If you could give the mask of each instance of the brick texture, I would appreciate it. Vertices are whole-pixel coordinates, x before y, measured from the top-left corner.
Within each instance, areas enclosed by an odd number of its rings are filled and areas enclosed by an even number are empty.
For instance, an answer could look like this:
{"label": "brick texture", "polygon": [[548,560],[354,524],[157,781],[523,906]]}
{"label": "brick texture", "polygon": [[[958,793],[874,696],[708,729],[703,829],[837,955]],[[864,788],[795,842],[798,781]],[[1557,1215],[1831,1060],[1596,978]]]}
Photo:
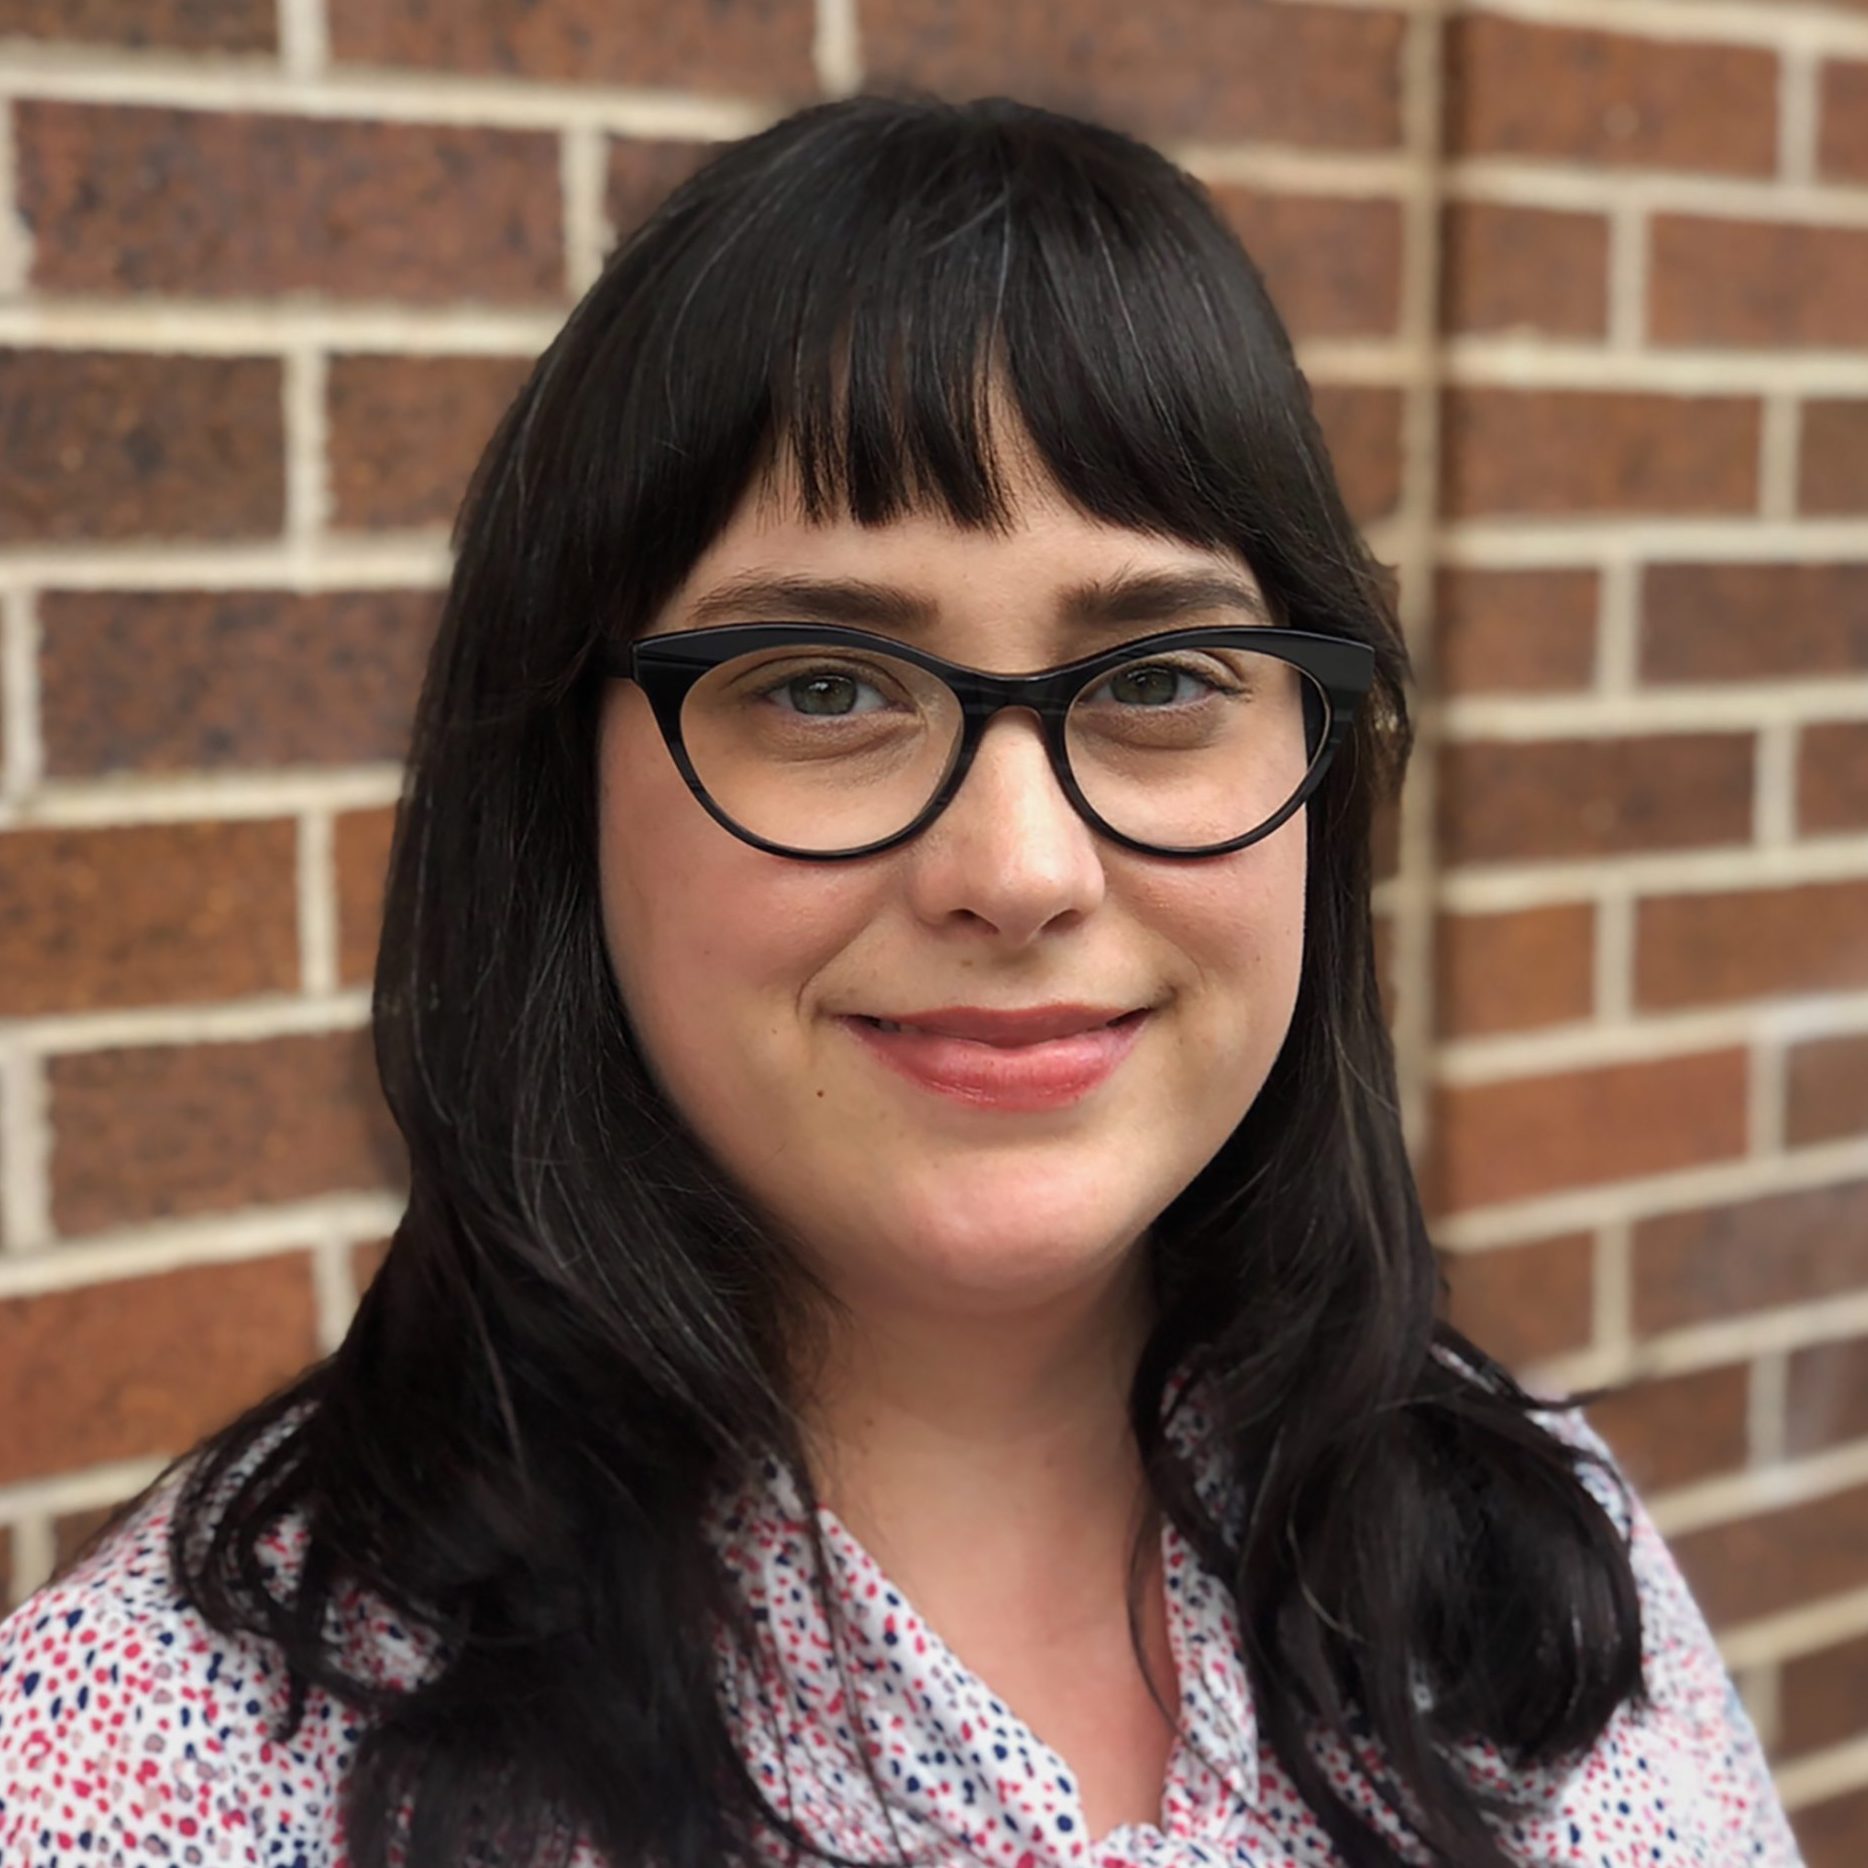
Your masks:
{"label": "brick texture", "polygon": [[409,722],[434,618],[432,593],[381,591],[305,595],[260,591],[159,593],[53,592],[41,597],[43,731],[46,770],[59,776],[131,770],[155,772],[400,760],[406,752]]}
{"label": "brick texture", "polygon": [[1820,79],[1821,110],[1817,165],[1824,176],[1847,182],[1858,182],[1868,177],[1868,62],[1837,59],[1826,63]]}
{"label": "brick texture", "polygon": [[1595,913],[1588,903],[1567,903],[1528,910],[1444,916],[1439,924],[1434,999],[1440,1035],[1451,1038],[1491,1034],[1587,1018],[1593,1007]]}
{"label": "brick texture", "polygon": [[1491,1354],[1517,1368],[1584,1347],[1590,1337],[1593,1313],[1593,1241],[1586,1233],[1565,1235],[1476,1252],[1442,1254],[1442,1265],[1450,1297],[1447,1313],[1452,1322]]}
{"label": "brick texture", "polygon": [[1285,322],[1301,337],[1386,335],[1395,331],[1399,322],[1402,260],[1402,216],[1397,200],[1276,195],[1234,186],[1215,189],[1218,203],[1265,275],[1267,285]]}
{"label": "brick texture", "polygon": [[1648,681],[1730,681],[1868,672],[1868,561],[1855,563],[1813,564],[1662,565],[1649,569],[1645,581],[1640,673]]}
{"label": "brick texture", "polygon": [[1755,745],[1750,735],[1732,733],[1660,735],[1637,739],[1468,742],[1447,749],[1440,793],[1440,840],[1448,864],[1626,855],[1651,850],[1729,845],[1747,840],[1751,835]]}
{"label": "brick texture", "polygon": [[1730,893],[1672,895],[1644,901],[1637,909],[1634,998],[1641,1007],[1657,1009],[1719,1003],[1825,989],[1855,989],[1868,984],[1868,881],[1849,881]]}
{"label": "brick texture", "polygon": [[1801,732],[1798,748],[1796,819],[1802,834],[1868,830],[1868,723],[1850,721],[1812,724]]}
{"label": "brick texture", "polygon": [[1793,1828],[1804,1859],[1804,1868],[1855,1868],[1859,1862],[1861,1842],[1868,1833],[1868,1788],[1824,1799],[1821,1803],[1803,1805],[1792,1813]]}
{"label": "brick texture", "polygon": [[1442,499],[1449,518],[1602,514],[1725,514],[1751,511],[1757,505],[1760,410],[1755,400],[1738,396],[1681,396],[1629,391],[1562,391],[1470,387],[1451,390],[1444,399]]}
{"label": "brick texture", "polygon": [[1655,1331],[1816,1300],[1868,1287],[1868,1182],[1857,1181],[1659,1216],[1637,1223],[1633,1236],[1634,1318],[1639,1330]]}
{"label": "brick texture", "polygon": [[275,8],[270,0],[0,0],[0,34],[92,44],[228,53],[261,53],[273,50],[277,39]]}
{"label": "brick texture", "polygon": [[1785,1663],[1779,1680],[1779,1751],[1788,1757],[1852,1739],[1868,1725],[1868,1637],[1861,1637],[1831,1648],[1800,1655]]}
{"label": "brick texture", "polygon": [[367,982],[373,971],[382,913],[383,887],[395,819],[391,809],[345,813],[337,819],[333,838],[337,880],[340,977],[348,984]]}
{"label": "brick texture", "polygon": [[1868,1584],[1868,1485],[1687,1534],[1673,1541],[1676,1556],[1715,1629],[1782,1611],[1805,1599],[1819,1599]]}
{"label": "brick texture", "polygon": [[196,1003],[295,990],[299,968],[295,891],[296,833],[290,821],[254,820],[60,830],[19,830],[0,838],[0,982],[0,1017],[169,1003]]}
{"label": "brick texture", "polygon": [[1803,404],[1798,503],[1802,511],[1814,514],[1868,514],[1868,400],[1815,398]]}
{"label": "brick texture", "polygon": [[53,1144],[50,1175],[54,1224],[62,1234],[79,1234],[156,1219],[396,1186],[403,1177],[378,1094],[367,1033],[342,1032],[295,1035],[264,1040],[82,1052],[50,1060],[47,1091]]}
{"label": "brick texture", "polygon": [[949,95],[1001,90],[1064,108],[1089,109],[1146,130],[1353,149],[1390,148],[1399,142],[1403,16],[1380,8],[1314,9],[1269,1],[1231,14],[1224,33],[1215,33],[1201,0],[1173,0],[1142,10],[1094,0],[1074,10],[1006,7],[993,0],[887,0],[864,11],[864,49],[872,83],[920,85]]}
{"label": "brick texture", "polygon": [[1776,164],[1777,62],[1771,53],[1737,47],[1654,40],[1477,14],[1450,22],[1448,81],[1448,144],[1455,153],[1765,176]]}
{"label": "brick texture", "polygon": [[0,1409],[10,1428],[0,1439],[0,1484],[113,1461],[170,1455],[303,1368],[316,1352],[310,1261],[298,1252],[194,1268],[29,1297],[0,1299]]}
{"label": "brick texture", "polygon": [[1786,1138],[1792,1146],[1826,1141],[1856,1134],[1868,1134],[1868,1034],[1853,1034],[1841,1037],[1814,1039],[1789,1046],[1786,1057]]}
{"label": "brick texture", "polygon": [[1589,1420],[1607,1440],[1635,1484],[1644,1491],[1657,1491],[1743,1468],[1748,1450],[1749,1365],[1740,1363],[1637,1382],[1590,1408]]}
{"label": "brick texture", "polygon": [[531,367],[525,358],[352,355],[331,358],[326,379],[332,523],[347,530],[451,524],[475,462]]}
{"label": "brick texture", "polygon": [[695,142],[631,138],[614,140],[609,144],[605,196],[606,219],[613,237],[619,239],[633,231],[677,184],[686,179],[710,152],[709,145]]}
{"label": "brick texture", "polygon": [[1593,570],[1519,570],[1460,567],[1441,571],[1436,590],[1435,671],[1440,689],[1449,694],[1574,691],[1588,687],[1594,674],[1600,578]]}
{"label": "brick texture", "polygon": [[1790,1356],[1787,1373],[1786,1448],[1793,1454],[1812,1452],[1827,1446],[1868,1436],[1868,1339],[1859,1338],[1811,1344]]}
{"label": "brick texture", "polygon": [[670,7],[657,0],[485,0],[471,7],[436,7],[419,0],[329,0],[332,55],[343,63],[605,82],[615,84],[772,93],[801,100],[814,89],[811,48],[814,18],[811,0],[713,0],[705,7]]}
{"label": "brick texture", "polygon": [[1825,227],[1662,214],[1654,219],[1650,290],[1652,337],[1664,344],[1755,346],[1857,346],[1868,341],[1868,228]]}
{"label": "brick texture", "polygon": [[25,542],[107,539],[226,539],[277,534],[284,516],[284,456],[281,365],[276,359],[177,356],[18,349],[0,351],[0,414],[7,444],[0,451],[0,546]]}
{"label": "brick texture", "polygon": [[1568,338],[1601,337],[1608,327],[1608,221],[1601,215],[1474,200],[1451,203],[1443,221],[1442,318],[1449,333],[1530,332]]}
{"label": "brick texture", "polygon": [[52,291],[200,296],[293,293],[372,299],[551,302],[564,290],[558,150],[549,136],[468,126],[379,123],[28,101],[16,107],[20,205],[33,237],[33,282]]}
{"label": "brick texture", "polygon": [[1444,1213],[1527,1198],[1564,1189],[1666,1172],[1738,1156],[1745,1144],[1746,1060],[1742,1051],[1728,1050],[1470,1086],[1442,1086],[1436,1095],[1429,1178],[1433,1205]]}
{"label": "brick texture", "polygon": [[1393,512],[1400,498],[1402,479],[1402,398],[1398,392],[1382,388],[1337,384],[1318,384],[1315,393],[1316,412],[1350,511],[1359,524],[1371,524]]}

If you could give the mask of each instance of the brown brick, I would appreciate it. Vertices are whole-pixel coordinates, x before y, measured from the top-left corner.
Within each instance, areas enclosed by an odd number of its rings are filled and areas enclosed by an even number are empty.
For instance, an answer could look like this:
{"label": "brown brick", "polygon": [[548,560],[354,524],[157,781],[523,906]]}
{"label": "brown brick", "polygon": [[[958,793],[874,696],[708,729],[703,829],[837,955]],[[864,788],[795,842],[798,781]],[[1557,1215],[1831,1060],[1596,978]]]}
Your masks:
{"label": "brown brick", "polygon": [[1650,682],[1740,681],[1868,671],[1868,562],[1813,564],[1672,564],[1649,567],[1644,575],[1641,675]]}
{"label": "brown brick", "polygon": [[1637,905],[1634,1002],[1645,1011],[1868,986],[1868,881],[1846,880],[1774,888],[1654,897]]}
{"label": "brown brick", "polygon": [[1345,501],[1355,522],[1364,526],[1390,514],[1399,503],[1402,480],[1402,396],[1398,390],[1374,386],[1323,383],[1312,386],[1315,408]]}
{"label": "brown brick", "polygon": [[1442,319],[1445,330],[1462,333],[1511,331],[1584,338],[1604,335],[1608,316],[1608,223],[1602,215],[1482,201],[1453,201],[1444,210],[1442,257]]}
{"label": "brown brick", "polygon": [[382,916],[384,885],[394,823],[393,807],[340,814],[334,826],[334,857],[337,874],[339,974],[345,985],[367,983],[373,975]]}
{"label": "brown brick", "polygon": [[1745,843],[1752,833],[1754,739],[1746,733],[1708,733],[1532,742],[1480,741],[1449,744],[1444,751],[1438,796],[1442,854],[1449,865],[1629,854],[1649,850],[1682,849]]}
{"label": "brown brick", "polygon": [[1821,76],[1821,122],[1817,165],[1824,176],[1843,181],[1868,180],[1868,62],[1833,60],[1824,67]]}
{"label": "brown brick", "polygon": [[499,420],[529,373],[530,359],[471,356],[418,357],[355,355],[331,358],[328,375],[329,466],[333,524],[343,528],[411,527],[451,523],[471,472]]}
{"label": "brown brick", "polygon": [[1760,408],[1752,398],[1632,392],[1464,387],[1448,391],[1443,402],[1443,500],[1449,516],[1751,512],[1757,507]]}
{"label": "brown brick", "polygon": [[0,34],[106,45],[231,53],[269,52],[277,47],[274,0],[0,0]]}
{"label": "brown brick", "polygon": [[1810,724],[1802,729],[1798,747],[1797,824],[1802,834],[1868,829],[1868,723],[1848,721]]}
{"label": "brown brick", "polygon": [[1442,915],[1437,926],[1435,998],[1437,1033],[1442,1037],[1467,1037],[1531,1028],[1589,1017],[1593,1007],[1595,909],[1589,903],[1565,903],[1516,911]]}
{"label": "brown brick", "polygon": [[1437,581],[1434,656],[1439,688],[1447,694],[1576,691],[1588,688],[1594,678],[1599,591],[1599,573],[1582,569],[1500,569],[1461,567],[1441,570]]}
{"label": "brown brick", "polygon": [[1448,1319],[1480,1347],[1515,1370],[1583,1347],[1589,1342],[1593,1327],[1593,1239],[1583,1232],[1479,1251],[1440,1255],[1450,1294]]}
{"label": "brown brick", "polygon": [[1791,1354],[1788,1364],[1785,1434],[1786,1452],[1795,1456],[1868,1436],[1868,1337],[1809,1344]]}
{"label": "brown brick", "polygon": [[1786,1137],[1792,1147],[1868,1133],[1868,1034],[1857,1033],[1839,1037],[1814,1039],[1790,1046],[1786,1055]]}
{"label": "brown brick", "polygon": [[1747,1059],[1743,1050],[1735,1049],[1600,1067],[1522,1079],[1440,1086],[1435,1099],[1429,1180],[1433,1206],[1442,1214],[1739,1157],[1746,1146]]}
{"label": "brown brick", "polygon": [[1729,46],[1655,40],[1478,14],[1449,23],[1446,117],[1450,150],[1461,155],[1543,158],[1760,176],[1774,172],[1777,154],[1777,62],[1772,54]]}
{"label": "brown brick", "polygon": [[1868,1835],[1868,1790],[1855,1790],[1796,1808],[1790,1818],[1805,1868],[1860,1868],[1863,1836]]}
{"label": "brown brick", "polygon": [[1868,1181],[1756,1197],[1729,1205],[1656,1216],[1636,1224],[1633,1239],[1634,1315],[1637,1328],[1646,1333],[1818,1299],[1868,1287]]}
{"label": "brown brick", "polygon": [[1817,514],[1868,513],[1868,399],[1850,400],[1816,400],[1803,404],[1798,499],[1801,511]]}
{"label": "brown brick", "polygon": [[[1783,1664],[1780,1676],[1778,1754],[1788,1757],[1857,1737],[1868,1729],[1868,1636],[1861,1636],[1832,1647],[1794,1657]],[[1868,1834],[1868,1800],[1862,1805],[1863,1834]]]}
{"label": "brown brick", "polygon": [[1588,1410],[1590,1422],[1605,1437],[1638,1490],[1647,1493],[1744,1468],[1748,1457],[1749,1363],[1740,1363],[1632,1383]]}
{"label": "brown brick", "polygon": [[9,1429],[0,1439],[0,1483],[12,1483],[113,1460],[170,1456],[295,1374],[317,1353],[310,1260],[297,1252],[105,1282],[41,1295],[0,1300],[0,1412]]}
{"label": "brown brick", "polygon": [[688,178],[720,145],[661,139],[619,138],[609,142],[605,206],[607,223],[613,240],[620,240],[634,231],[677,185]]}
{"label": "brown brick", "polygon": [[20,208],[33,234],[33,282],[47,289],[91,293],[262,296],[286,292],[365,300],[551,302],[564,297],[559,143],[550,135],[473,126],[352,121],[25,100],[16,105]]}
{"label": "brown brick", "polygon": [[277,591],[145,593],[57,592],[41,597],[43,714],[47,769],[54,777],[126,770],[152,772],[400,760],[406,753],[409,723],[436,606],[432,592],[386,590],[303,595]]}
{"label": "brown brick", "polygon": [[52,1142],[50,1173],[54,1223],[60,1234],[75,1235],[160,1218],[398,1186],[404,1175],[378,1089],[367,1031],[293,1034],[261,1040],[80,1052],[51,1058],[47,1073]]}
{"label": "brown brick", "polygon": [[1300,341],[1322,337],[1393,335],[1400,315],[1402,216],[1399,201],[1385,198],[1337,198],[1319,195],[1275,195],[1238,186],[1215,186],[1214,198],[1262,271],[1283,320]]}
{"label": "brown brick", "polygon": [[254,820],[71,829],[21,829],[0,837],[0,1017],[165,1003],[209,1001],[297,989],[298,945],[295,893],[296,829],[290,820]]}
{"label": "brown brick", "polygon": [[1868,1584],[1868,1485],[1670,1539],[1674,1554],[1709,1621],[1720,1629]]}
{"label": "brown brick", "polygon": [[1858,347],[1868,342],[1868,229],[1660,214],[1653,221],[1649,315],[1651,336],[1655,342],[1692,345]]}
{"label": "brown brick", "polygon": [[863,10],[862,35],[868,81],[884,89],[906,83],[954,96],[996,91],[1161,132],[1353,149],[1392,149],[1400,144],[1404,16],[1377,8],[1315,9],[1268,0],[1230,10],[1219,30],[1209,0],[1166,0],[1147,8],[1090,0],[1076,7],[1008,6],[1000,0],[875,0]]}
{"label": "brown brick", "polygon": [[663,0],[482,0],[471,6],[435,6],[428,0],[330,0],[330,37],[334,58],[342,63],[479,72],[639,86],[675,86],[712,92],[742,91],[802,100],[815,89],[812,0],[710,0],[706,6],[670,6]]}
{"label": "brown brick", "polygon": [[0,543],[126,538],[211,539],[276,535],[284,519],[284,450],[280,366],[274,359],[119,354],[89,351],[0,350]]}

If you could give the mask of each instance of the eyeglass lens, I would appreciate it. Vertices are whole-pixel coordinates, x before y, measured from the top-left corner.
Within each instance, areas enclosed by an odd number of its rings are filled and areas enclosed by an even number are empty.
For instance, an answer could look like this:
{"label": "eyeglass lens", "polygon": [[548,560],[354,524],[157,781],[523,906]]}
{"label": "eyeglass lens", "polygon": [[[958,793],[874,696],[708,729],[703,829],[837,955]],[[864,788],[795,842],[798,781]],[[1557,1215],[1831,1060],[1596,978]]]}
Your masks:
{"label": "eyeglass lens", "polygon": [[[909,661],[840,647],[787,645],[737,656],[713,668],[689,690],[682,713],[682,738],[696,776],[717,807],[744,830],[769,842],[810,853],[835,854],[885,840],[910,826],[938,792],[958,753],[964,721],[959,700],[945,682]],[[1068,765],[1092,810],[1120,834],[1161,849],[1198,849],[1245,836],[1276,815],[1302,786],[1315,752],[1307,737],[1305,691],[1311,678],[1288,660],[1246,649],[1204,645],[1148,655],[1104,673],[1077,696],[1066,718]]]}

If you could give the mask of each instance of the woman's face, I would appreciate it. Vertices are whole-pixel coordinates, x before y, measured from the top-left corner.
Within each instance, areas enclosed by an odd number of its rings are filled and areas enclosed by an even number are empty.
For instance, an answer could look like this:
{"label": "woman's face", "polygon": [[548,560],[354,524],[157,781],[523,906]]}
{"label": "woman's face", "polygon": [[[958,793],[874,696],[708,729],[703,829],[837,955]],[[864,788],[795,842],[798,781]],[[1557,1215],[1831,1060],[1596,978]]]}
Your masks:
{"label": "woman's face", "polygon": [[[1035,716],[1005,711],[990,725],[966,782],[934,824],[906,843],[865,859],[816,863],[762,853],[717,825],[687,789],[634,682],[614,682],[600,737],[600,854],[606,939],[632,1028],[659,1084],[720,1164],[847,1299],[977,1315],[1040,1302],[1104,1280],[1217,1149],[1258,1094],[1289,1027],[1301,970],[1305,873],[1304,812],[1243,851],[1189,862],[1131,852],[1096,834],[1074,811],[1051,774]],[[1024,493],[1009,533],[968,532],[927,513],[871,529],[847,519],[807,525],[783,487],[750,497],[651,626],[653,634],[695,627],[694,606],[732,581],[755,575],[859,580],[913,594],[928,619],[896,633],[950,660],[1005,674],[1040,670],[1163,628],[1249,621],[1231,609],[1093,627],[1060,616],[1065,593],[1087,582],[1154,572],[1223,572],[1256,590],[1240,560],[1090,520],[1023,468]],[[1090,1087],[978,1094],[975,1042],[882,1033],[862,1021],[1060,1006],[1143,1010],[1118,1064]],[[707,623],[775,620],[768,606],[708,616]]]}

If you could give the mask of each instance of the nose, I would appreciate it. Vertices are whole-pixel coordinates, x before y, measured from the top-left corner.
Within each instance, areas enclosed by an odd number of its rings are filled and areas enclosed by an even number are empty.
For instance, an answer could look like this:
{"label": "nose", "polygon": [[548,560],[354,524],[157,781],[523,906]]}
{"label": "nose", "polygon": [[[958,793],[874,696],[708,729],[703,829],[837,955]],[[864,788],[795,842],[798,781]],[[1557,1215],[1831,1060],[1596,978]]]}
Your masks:
{"label": "nose", "polygon": [[910,889],[917,912],[931,923],[949,923],[957,917],[984,923],[1009,945],[1023,946],[1059,919],[1086,914],[1102,900],[1106,885],[1102,851],[1094,832],[1078,813],[1053,774],[1038,721],[1025,709],[1005,709],[988,725],[963,784],[934,823],[909,846]]}

